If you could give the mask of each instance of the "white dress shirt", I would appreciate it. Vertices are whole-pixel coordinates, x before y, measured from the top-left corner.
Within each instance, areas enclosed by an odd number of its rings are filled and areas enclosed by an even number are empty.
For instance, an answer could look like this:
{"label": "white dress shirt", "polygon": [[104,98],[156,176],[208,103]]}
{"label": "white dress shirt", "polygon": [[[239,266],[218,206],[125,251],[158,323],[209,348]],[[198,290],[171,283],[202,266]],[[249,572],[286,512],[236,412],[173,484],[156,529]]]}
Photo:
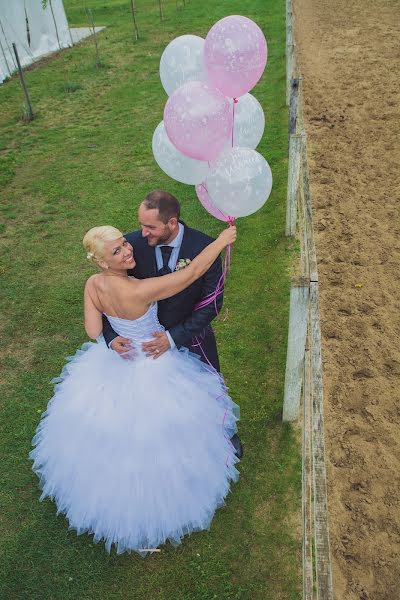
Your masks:
{"label": "white dress shirt", "polygon": [[[162,246],[168,246],[172,247],[172,251],[169,260],[168,265],[172,272],[174,272],[178,260],[180,249],[182,243],[184,231],[184,226],[180,223],[178,223],[179,229],[177,236],[170,243],[166,244],[161,244],[155,247],[155,255],[157,267],[157,270],[159,270],[163,267],[163,263],[162,254],[160,248]],[[171,348],[175,348],[175,343],[172,338],[169,332],[165,331],[166,334],[169,340]]]}

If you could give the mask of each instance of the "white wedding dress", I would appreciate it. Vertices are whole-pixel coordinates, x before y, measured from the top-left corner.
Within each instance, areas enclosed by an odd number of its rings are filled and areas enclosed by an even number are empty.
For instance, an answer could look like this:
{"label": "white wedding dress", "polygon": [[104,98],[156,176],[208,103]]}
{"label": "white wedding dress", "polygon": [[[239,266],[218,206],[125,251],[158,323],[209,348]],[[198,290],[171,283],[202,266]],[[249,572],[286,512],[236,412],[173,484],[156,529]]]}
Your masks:
{"label": "white wedding dress", "polygon": [[103,340],[86,344],[71,357],[57,380],[54,396],[50,401],[36,432],[30,457],[33,461],[33,470],[38,474],[43,492],[40,499],[50,497],[55,501],[58,511],[65,514],[71,527],[79,533],[93,533],[95,541],[104,540],[108,551],[114,543],[118,553],[135,550],[145,556],[147,549],[152,549],[167,541],[177,544],[185,534],[198,530],[208,529],[216,509],[223,504],[232,482],[238,478],[237,460],[230,438],[236,431],[238,408],[227,394],[220,375],[187,350],[170,350],[155,360],[144,355],[140,349],[141,342],[151,339],[151,332],[163,330],[157,319],[157,306],[155,302],[143,316],[135,320],[107,317],[116,332],[133,340],[138,349],[135,359],[125,360],[108,348]]}

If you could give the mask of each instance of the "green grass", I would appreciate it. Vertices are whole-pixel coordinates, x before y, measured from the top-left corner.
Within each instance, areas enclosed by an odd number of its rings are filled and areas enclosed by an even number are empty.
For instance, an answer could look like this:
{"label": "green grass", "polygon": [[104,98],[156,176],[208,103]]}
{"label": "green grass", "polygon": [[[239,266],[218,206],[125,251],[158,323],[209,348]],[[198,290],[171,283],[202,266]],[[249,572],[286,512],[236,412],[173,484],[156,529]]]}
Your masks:
{"label": "green grass", "polygon": [[[25,73],[36,118],[29,125],[21,120],[22,95],[16,76],[0,87],[0,278],[1,317],[0,374],[0,597],[9,600],[123,600],[300,599],[301,545],[299,531],[300,489],[300,451],[296,432],[281,422],[289,295],[289,274],[295,251],[284,235],[287,164],[287,111],[285,106],[284,3],[270,0],[192,1],[178,10],[173,0],[163,2],[166,20],[160,25],[157,1],[137,0],[140,41],[134,45],[129,0],[87,0],[97,25],[108,25],[98,40],[103,69],[95,69],[95,50],[91,40],[43,61]],[[213,520],[211,531],[189,536],[179,548],[164,547],[161,554],[142,559],[135,555],[107,555],[102,544],[94,545],[88,536],[76,537],[50,501],[38,503],[39,489],[27,458],[35,428],[53,390],[49,382],[61,369],[65,358],[86,339],[82,323],[82,289],[90,270],[80,243],[88,227],[109,223],[127,231],[137,227],[136,206],[152,188],[166,188],[183,202],[183,219],[189,224],[215,236],[222,226],[202,209],[192,188],[173,181],[161,172],[152,157],[151,136],[161,118],[166,98],[158,76],[160,55],[169,41],[185,32],[205,36],[210,27],[226,14],[243,14],[255,20],[264,29],[269,45],[269,62],[264,76],[253,92],[265,109],[266,131],[258,150],[269,160],[274,178],[274,189],[264,209],[238,223],[239,239],[233,250],[233,263],[225,298],[230,318],[216,324],[222,368],[232,396],[241,406],[240,434],[246,448],[239,482]],[[71,26],[87,25],[82,0],[64,0]]]}

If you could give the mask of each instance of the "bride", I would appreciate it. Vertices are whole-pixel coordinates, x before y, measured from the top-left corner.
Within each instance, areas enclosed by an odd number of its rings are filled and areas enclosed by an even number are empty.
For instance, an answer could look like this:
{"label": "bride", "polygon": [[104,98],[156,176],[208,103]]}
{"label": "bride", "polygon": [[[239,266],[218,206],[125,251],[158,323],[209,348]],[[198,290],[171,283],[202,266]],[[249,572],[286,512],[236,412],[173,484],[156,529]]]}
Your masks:
{"label": "bride", "polygon": [[[238,479],[237,458],[230,439],[236,431],[238,408],[228,395],[221,376],[186,349],[172,349],[156,360],[146,356],[140,344],[152,338],[152,332],[163,329],[157,319],[157,301],[178,293],[204,274],[225,247],[236,239],[236,227],[227,228],[185,268],[162,277],[139,280],[127,276],[127,271],[135,266],[133,248],[116,228],[105,226],[92,228],[83,239],[88,258],[102,270],[88,279],[84,294],[86,334],[98,342],[85,344],[70,360],[57,380],[58,384],[38,427],[30,455],[43,491],[40,499],[51,497],[78,534],[86,532],[94,535],[94,541],[104,540],[108,553],[114,543],[118,552],[136,551],[143,555],[167,541],[178,545],[184,535],[196,530],[208,529],[216,509],[222,505],[232,482]],[[125,360],[107,347],[100,335],[102,331],[102,313],[106,314],[114,330],[120,335],[134,340],[134,349],[128,352]]]}

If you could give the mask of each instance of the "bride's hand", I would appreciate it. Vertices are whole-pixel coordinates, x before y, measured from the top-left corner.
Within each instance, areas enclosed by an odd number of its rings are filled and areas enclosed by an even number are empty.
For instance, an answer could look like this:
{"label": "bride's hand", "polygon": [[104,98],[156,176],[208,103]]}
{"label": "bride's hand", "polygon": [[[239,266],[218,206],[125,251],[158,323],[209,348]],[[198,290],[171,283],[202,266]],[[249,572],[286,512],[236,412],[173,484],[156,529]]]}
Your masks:
{"label": "bride's hand", "polygon": [[219,234],[218,239],[221,243],[223,248],[235,242],[235,241],[237,237],[237,230],[236,226],[232,225],[233,226],[230,226],[226,229],[222,231],[220,235]]}

